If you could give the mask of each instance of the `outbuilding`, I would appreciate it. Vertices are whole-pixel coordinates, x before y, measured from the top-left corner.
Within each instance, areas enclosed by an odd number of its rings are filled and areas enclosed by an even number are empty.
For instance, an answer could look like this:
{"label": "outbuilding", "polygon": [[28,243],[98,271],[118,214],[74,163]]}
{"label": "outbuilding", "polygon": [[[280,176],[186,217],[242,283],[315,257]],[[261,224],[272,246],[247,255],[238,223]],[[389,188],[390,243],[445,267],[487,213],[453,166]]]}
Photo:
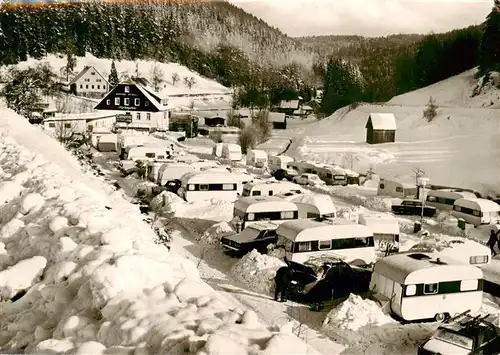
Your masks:
{"label": "outbuilding", "polygon": [[274,130],[275,129],[286,129],[287,127],[287,122],[286,115],[285,113],[275,112],[269,112],[268,115],[268,122],[273,125]]}
{"label": "outbuilding", "polygon": [[391,143],[395,143],[395,135],[397,128],[396,123],[396,119],[392,113],[371,113],[366,124],[365,128],[367,129],[366,142],[370,144]]}

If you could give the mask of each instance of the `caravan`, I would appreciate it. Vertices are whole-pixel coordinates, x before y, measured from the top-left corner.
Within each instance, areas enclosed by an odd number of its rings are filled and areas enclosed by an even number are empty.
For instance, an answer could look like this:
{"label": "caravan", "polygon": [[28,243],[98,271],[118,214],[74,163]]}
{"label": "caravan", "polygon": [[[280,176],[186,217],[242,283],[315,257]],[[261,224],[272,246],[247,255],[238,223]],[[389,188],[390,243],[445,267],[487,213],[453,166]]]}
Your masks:
{"label": "caravan", "polygon": [[476,195],[474,193],[466,191],[459,191],[448,189],[441,189],[437,190],[428,190],[426,197],[426,205],[435,207],[439,210],[448,211],[452,211],[455,201],[462,198],[476,198]]}
{"label": "caravan", "polygon": [[258,150],[254,149],[248,151],[246,159],[246,164],[250,166],[253,166],[259,168],[263,168],[267,166],[268,162],[268,157],[266,152],[262,150]]}
{"label": "caravan", "polygon": [[278,238],[278,245],[284,246],[287,260],[300,263],[304,263],[311,259],[318,258],[326,259],[330,258],[335,259],[340,259],[348,263],[365,264],[371,264],[376,258],[373,238],[372,234],[367,227],[346,220],[336,219],[332,219],[328,222],[321,222],[305,219],[286,222],[280,225],[277,230]]}
{"label": "caravan", "polygon": [[127,147],[138,146],[143,146],[145,142],[144,141],[144,137],[142,136],[126,135],[119,134],[118,137],[118,152],[120,156],[120,159],[124,160],[127,159],[126,153]]}
{"label": "caravan", "polygon": [[413,321],[431,319],[441,321],[469,310],[473,313],[478,312],[481,308],[483,296],[483,272],[478,268],[472,265],[458,265],[444,258],[433,258],[433,254],[425,253],[402,253],[385,257],[377,261],[374,265],[370,288],[383,303],[387,302],[391,312],[406,321]]}
{"label": "caravan", "polygon": [[377,251],[399,251],[399,240],[400,230],[397,218],[389,215],[385,216],[368,214],[359,214],[358,223],[367,226],[372,231],[375,243],[375,247]]}
{"label": "caravan", "polygon": [[116,152],[119,150],[118,147],[118,136],[115,134],[105,134],[98,137],[97,142],[97,150],[100,152]]}
{"label": "caravan", "polygon": [[380,196],[387,196],[397,198],[403,198],[401,199],[407,198],[416,197],[418,193],[416,184],[412,183],[400,182],[383,179],[379,180],[377,195]]}
{"label": "caravan", "polygon": [[161,165],[156,174],[152,173],[152,175],[157,178],[154,182],[161,186],[165,186],[169,181],[180,180],[185,174],[190,173],[197,170],[189,164],[183,163],[171,162],[173,163],[164,163]]}
{"label": "caravan", "polygon": [[347,175],[345,171],[341,167],[332,165],[317,165],[314,171],[318,176],[322,180],[328,185],[332,185],[334,186],[339,185],[346,186],[348,183]]}
{"label": "caravan", "polygon": [[299,194],[289,200],[297,205],[299,213],[299,219],[317,219],[336,218],[336,210],[334,205],[330,196],[326,195],[318,194]]}
{"label": "caravan", "polygon": [[240,145],[231,143],[224,143],[223,147],[222,148],[221,158],[224,159],[232,161],[241,161],[242,157],[242,153]]}
{"label": "caravan", "polygon": [[266,180],[256,180],[248,184],[247,182],[243,187],[242,197],[255,196],[272,196],[289,192],[300,191],[296,184],[289,182],[284,181]]}
{"label": "caravan", "polygon": [[500,205],[490,200],[478,198],[462,198],[455,200],[453,208],[452,215],[457,218],[462,218],[467,222],[477,227],[483,224],[496,224],[500,223]]}
{"label": "caravan", "polygon": [[220,200],[224,200],[232,202],[237,199],[237,191],[239,180],[237,177],[230,173],[212,172],[190,172],[181,177],[181,187],[179,190],[179,196],[183,198],[188,202],[194,202],[215,199]]}
{"label": "caravan", "polygon": [[311,162],[299,161],[292,161],[287,164],[287,168],[290,169],[295,170],[298,174],[311,173],[315,173],[316,168],[315,164]]}
{"label": "caravan", "polygon": [[268,159],[268,167],[271,173],[273,173],[281,169],[286,170],[288,167],[288,163],[290,163],[294,161],[294,159],[288,156],[282,155],[270,155]]}
{"label": "caravan", "polygon": [[260,221],[271,221],[274,223],[282,223],[288,220],[298,219],[298,209],[296,205],[289,201],[285,201],[277,197],[242,197],[235,202],[234,207],[233,217],[239,217],[242,223],[241,228],[242,230],[250,224],[258,223]]}

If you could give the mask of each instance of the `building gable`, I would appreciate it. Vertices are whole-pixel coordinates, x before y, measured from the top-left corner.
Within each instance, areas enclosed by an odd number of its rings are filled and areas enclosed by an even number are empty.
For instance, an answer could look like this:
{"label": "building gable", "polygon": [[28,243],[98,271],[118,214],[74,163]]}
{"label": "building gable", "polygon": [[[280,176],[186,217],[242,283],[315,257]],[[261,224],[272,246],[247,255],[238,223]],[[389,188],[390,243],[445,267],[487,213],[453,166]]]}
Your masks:
{"label": "building gable", "polygon": [[95,108],[97,110],[131,111],[150,112],[156,112],[164,110],[159,103],[138,85],[131,83],[120,83],[107,94]]}
{"label": "building gable", "polygon": [[393,130],[393,131],[397,130],[396,120],[392,113],[370,113],[367,123],[365,127],[370,129],[377,130]]}

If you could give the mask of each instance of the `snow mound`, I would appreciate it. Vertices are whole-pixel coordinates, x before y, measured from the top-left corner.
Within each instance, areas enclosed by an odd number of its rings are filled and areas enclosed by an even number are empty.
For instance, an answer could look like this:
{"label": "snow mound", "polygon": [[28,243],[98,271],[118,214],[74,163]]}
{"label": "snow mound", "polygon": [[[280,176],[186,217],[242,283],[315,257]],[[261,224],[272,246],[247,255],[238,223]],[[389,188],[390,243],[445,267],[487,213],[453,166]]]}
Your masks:
{"label": "snow mound", "polygon": [[310,189],[315,192],[332,196],[332,197],[339,198],[345,201],[354,205],[361,206],[371,210],[383,212],[387,212],[391,211],[392,199],[390,198],[379,196],[365,196],[361,195],[358,188],[348,186],[344,187],[315,186],[310,188]]}
{"label": "snow mound", "polygon": [[[0,249],[1,253],[0,292],[3,301],[0,308],[0,348],[7,352],[23,350],[27,353],[107,354],[116,353],[139,354],[170,353],[221,354],[294,353],[290,346],[279,349],[275,345],[291,344],[302,349],[307,346],[298,339],[287,342],[289,335],[261,325],[254,312],[233,310],[218,293],[200,279],[194,264],[161,246],[155,244],[155,234],[143,220],[138,210],[131,210],[123,197],[105,195],[105,190],[87,186],[85,177],[77,169],[72,170],[74,178],[69,178],[56,164],[48,164],[12,139],[0,136],[0,164],[1,178],[16,194],[0,202]],[[39,149],[64,162],[67,169],[71,172],[71,155],[58,149],[58,143],[51,140]],[[16,126],[29,125],[26,120],[9,111],[2,111],[16,118]],[[0,114],[0,125],[5,122]]]}
{"label": "snow mound", "polygon": [[158,195],[153,198],[150,203],[150,208],[154,211],[161,209],[165,213],[173,212],[177,209],[182,207],[185,203],[179,196],[171,192],[167,191],[163,191]]}
{"label": "snow mound", "polygon": [[332,339],[343,342],[349,348],[342,353],[347,355],[362,354],[415,354],[418,346],[426,339],[436,327],[436,325],[424,324],[401,325],[384,313],[378,304],[370,300],[364,300],[359,296],[351,294],[348,298],[337,307],[330,311],[324,321],[322,329]]}
{"label": "snow mound", "polygon": [[222,221],[226,221],[232,219],[233,215],[234,204],[231,202],[223,200],[212,199],[212,200],[201,201],[194,203],[183,203],[185,204],[176,203],[174,209],[175,217],[182,218],[195,218],[219,222]]}
{"label": "snow mound", "polygon": [[260,293],[269,294],[274,292],[274,279],[277,270],[281,267],[286,265],[283,261],[275,257],[261,254],[257,250],[253,249],[250,253],[246,254],[243,258],[236,262],[231,269],[231,274],[239,281],[248,286],[249,289]]}
{"label": "snow mound", "polygon": [[236,232],[231,226],[228,222],[224,221],[215,224],[208,228],[202,235],[197,237],[196,240],[205,244],[219,244],[222,238],[236,233]]}

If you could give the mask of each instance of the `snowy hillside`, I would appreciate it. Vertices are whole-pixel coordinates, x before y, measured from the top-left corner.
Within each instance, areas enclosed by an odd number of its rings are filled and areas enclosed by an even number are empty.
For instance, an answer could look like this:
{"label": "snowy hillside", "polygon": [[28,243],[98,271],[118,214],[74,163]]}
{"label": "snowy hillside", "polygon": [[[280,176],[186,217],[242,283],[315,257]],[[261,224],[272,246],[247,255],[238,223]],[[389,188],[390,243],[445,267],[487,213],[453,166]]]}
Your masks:
{"label": "snowy hillside", "polygon": [[[383,177],[414,181],[413,169],[417,167],[425,171],[432,183],[478,189],[484,192],[500,189],[499,167],[500,163],[500,148],[498,137],[500,130],[500,114],[497,109],[487,108],[480,108],[482,102],[500,94],[500,90],[492,88],[473,98],[465,95],[475,87],[471,81],[472,70],[463,74],[425,88],[393,98],[389,103],[380,105],[363,104],[354,110],[341,109],[327,119],[302,126],[300,135],[296,137],[289,153],[300,158],[350,166],[351,161],[356,171],[364,172],[371,166]],[[394,113],[397,122],[396,143],[370,145],[366,143],[366,131],[365,127],[368,117],[372,113]],[[438,115],[430,124],[423,117],[423,111],[430,95],[434,95],[438,105]]]}
{"label": "snowy hillside", "polygon": [[121,192],[112,192],[96,179],[83,175],[76,162],[60,145],[11,111],[0,109],[0,271],[0,346],[1,350],[39,354],[70,352],[74,354],[153,354],[157,353],[180,354],[188,353],[207,354],[297,354],[314,353],[308,346],[289,332],[261,324],[254,312],[240,309],[201,280],[197,269],[192,262],[154,243],[155,234],[142,220],[137,208],[124,200]]}

